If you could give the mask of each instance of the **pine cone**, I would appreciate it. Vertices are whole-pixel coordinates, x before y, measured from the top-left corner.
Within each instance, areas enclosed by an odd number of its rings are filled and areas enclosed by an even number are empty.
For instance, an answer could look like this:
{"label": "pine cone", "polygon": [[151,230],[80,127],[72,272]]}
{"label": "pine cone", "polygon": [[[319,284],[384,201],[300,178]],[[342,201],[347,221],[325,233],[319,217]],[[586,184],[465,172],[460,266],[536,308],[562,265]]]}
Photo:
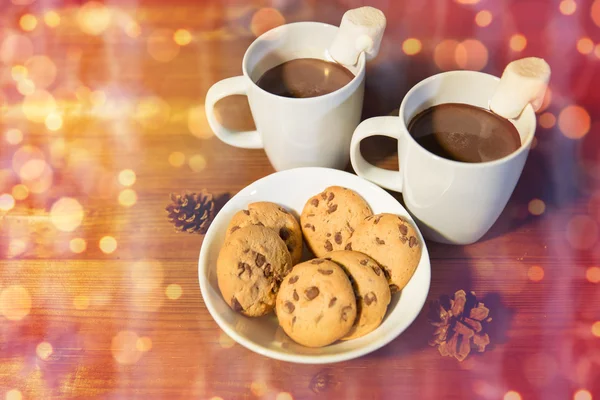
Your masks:
{"label": "pine cone", "polygon": [[428,343],[432,346],[438,346],[439,353],[443,356],[453,357],[462,362],[469,354],[472,348],[484,353],[486,347],[490,342],[488,334],[484,332],[484,323],[490,322],[493,318],[488,318],[489,310],[483,303],[477,302],[474,291],[467,295],[464,290],[458,290],[451,299],[446,295],[431,303],[429,320],[432,325],[436,327],[433,339]]}
{"label": "pine cone", "polygon": [[212,194],[208,193],[205,189],[198,193],[183,193],[179,195],[171,193],[170,197],[173,203],[164,208],[167,211],[169,220],[173,223],[177,231],[182,232],[205,234],[215,215],[215,206]]}

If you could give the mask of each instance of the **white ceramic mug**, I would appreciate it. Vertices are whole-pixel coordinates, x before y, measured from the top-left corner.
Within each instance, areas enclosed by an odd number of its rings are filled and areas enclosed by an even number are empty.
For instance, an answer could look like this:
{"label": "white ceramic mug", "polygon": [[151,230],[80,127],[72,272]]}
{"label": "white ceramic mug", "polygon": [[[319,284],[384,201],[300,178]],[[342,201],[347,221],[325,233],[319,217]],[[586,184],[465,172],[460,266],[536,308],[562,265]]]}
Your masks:
{"label": "white ceramic mug", "polygon": [[[288,98],[271,94],[254,84],[266,71],[284,62],[300,58],[314,58],[328,60],[327,50],[339,27],[317,22],[300,22],[280,26],[263,34],[250,45],[244,56],[242,65],[243,75],[219,81],[210,88],[206,96],[205,107],[209,125],[219,139],[232,146],[246,148],[263,148],[276,171],[299,167],[326,167],[342,169],[348,164],[350,143],[353,132],[360,121],[364,93],[365,59],[363,52],[356,65],[347,68],[356,76],[351,82],[334,92],[321,96],[309,98]],[[247,96],[257,131],[231,132],[218,122],[214,113],[214,105],[219,99],[236,94],[243,94]]]}
{"label": "white ceramic mug", "polygon": [[[470,244],[480,239],[494,223],[504,208],[514,189],[523,169],[535,133],[536,119],[532,108],[529,104],[519,117],[511,122],[517,127],[521,140],[521,147],[509,155],[494,161],[478,163],[468,163],[453,161],[437,156],[420,146],[409,134],[407,127],[412,118],[423,110],[442,103],[465,103],[489,109],[489,102],[499,82],[499,78],[484,73],[471,71],[451,71],[432,76],[415,85],[407,94],[400,105],[399,117],[391,116],[371,118],[362,122],[355,131],[351,145],[351,162],[358,175],[388,189],[402,193],[406,205],[410,213],[415,216],[421,230],[425,237],[434,241],[453,244]],[[360,152],[360,143],[364,138],[377,135],[389,136],[398,140],[399,172],[381,169],[367,162]]]}

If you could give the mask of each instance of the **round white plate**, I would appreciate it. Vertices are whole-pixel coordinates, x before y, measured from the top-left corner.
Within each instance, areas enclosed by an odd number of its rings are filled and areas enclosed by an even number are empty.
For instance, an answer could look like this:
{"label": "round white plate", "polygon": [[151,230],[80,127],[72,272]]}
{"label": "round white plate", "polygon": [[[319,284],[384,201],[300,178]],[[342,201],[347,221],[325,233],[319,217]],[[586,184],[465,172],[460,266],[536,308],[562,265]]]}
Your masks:
{"label": "round white plate", "polygon": [[[331,363],[352,359],[369,353],[382,347],[400,335],[415,319],[424,305],[430,287],[430,261],[427,249],[424,244],[420,262],[411,280],[401,292],[393,295],[386,315],[381,325],[368,335],[349,341],[340,341],[322,348],[308,348],[295,343],[284,334],[273,314],[258,318],[246,317],[231,310],[222,297],[217,284],[216,263],[229,221],[236,212],[257,201],[268,201],[280,204],[298,216],[307,200],[327,187],[336,185],[354,190],[366,200],[375,214],[386,212],[403,216],[414,222],[402,205],[381,188],[357,176],[338,170],[322,168],[300,168],[274,173],[251,184],[232,197],[216,216],[204,238],[199,257],[199,282],[204,301],[211,315],[223,331],[238,343],[251,350],[265,356],[280,360],[299,363],[316,364]],[[420,240],[424,243],[419,231]]]}

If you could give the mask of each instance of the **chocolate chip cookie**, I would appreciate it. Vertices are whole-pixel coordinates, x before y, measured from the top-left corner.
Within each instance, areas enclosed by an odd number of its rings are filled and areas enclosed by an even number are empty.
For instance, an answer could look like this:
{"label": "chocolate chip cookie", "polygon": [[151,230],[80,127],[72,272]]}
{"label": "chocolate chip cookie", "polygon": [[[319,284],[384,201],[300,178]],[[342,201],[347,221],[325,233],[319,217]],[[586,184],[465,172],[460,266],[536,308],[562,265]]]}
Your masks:
{"label": "chocolate chip cookie", "polygon": [[420,261],[422,250],[422,245],[415,227],[406,219],[397,215],[383,213],[366,218],[356,229],[351,241],[352,250],[363,252],[375,260],[383,269],[389,282],[392,293],[403,289],[410,280]]}
{"label": "chocolate chip cookie", "polygon": [[271,229],[278,233],[281,238],[285,243],[291,255],[294,264],[299,263],[302,255],[302,232],[298,222],[294,216],[284,208],[274,203],[268,202],[256,202],[248,205],[248,210],[242,210],[236,213],[231,220],[226,232],[226,241],[230,234],[239,229],[249,225],[261,225]]}
{"label": "chocolate chip cookie", "polygon": [[349,242],[358,224],[362,222],[365,218],[373,214],[367,202],[355,192],[349,189],[337,186],[327,188],[321,193],[310,198],[306,204],[300,217],[302,230],[309,248],[318,258],[334,250],[352,250]]}
{"label": "chocolate chip cookie", "polygon": [[330,259],[341,267],[347,274],[353,287],[357,302],[357,316],[354,324],[350,331],[341,340],[347,340],[357,338],[365,335],[376,329],[380,324],[387,310],[387,307],[391,299],[391,295],[387,280],[382,270],[376,262],[370,257],[362,253],[354,251],[337,251],[327,254],[326,259]]}
{"label": "chocolate chip cookie", "polygon": [[262,226],[250,225],[232,232],[220,251],[217,263],[217,276],[219,288],[224,299],[233,310],[248,316],[260,316],[268,313],[273,310],[280,283],[292,268],[292,260],[284,242],[274,230]]}
{"label": "chocolate chip cookie", "polygon": [[356,302],[352,286],[345,272],[336,263],[322,259],[315,259],[296,265],[282,283],[276,300],[276,311],[279,323],[288,336],[298,343],[310,347],[318,347],[325,346],[334,342],[346,335],[353,325],[356,317]]}

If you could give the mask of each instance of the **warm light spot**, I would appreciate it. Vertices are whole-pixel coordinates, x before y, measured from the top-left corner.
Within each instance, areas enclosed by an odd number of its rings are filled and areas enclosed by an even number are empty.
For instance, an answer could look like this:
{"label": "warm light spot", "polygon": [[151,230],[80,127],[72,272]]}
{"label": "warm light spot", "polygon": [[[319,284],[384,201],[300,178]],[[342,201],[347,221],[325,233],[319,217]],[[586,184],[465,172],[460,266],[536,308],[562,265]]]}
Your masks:
{"label": "warm light spot", "polygon": [[585,250],[593,247],[598,239],[598,227],[596,222],[591,218],[585,215],[576,215],[568,222],[566,234],[567,240],[574,249],[581,250]]}
{"label": "warm light spot", "polygon": [[261,8],[255,13],[252,18],[250,27],[253,34],[257,37],[270,30],[278,26],[285,24],[285,19],[281,13],[277,10],[273,8]]}
{"label": "warm light spot", "polygon": [[59,130],[62,126],[63,122],[61,115],[56,112],[52,112],[46,117],[45,122],[46,127],[50,130],[55,131]]}
{"label": "warm light spot", "polygon": [[521,397],[519,393],[515,391],[510,391],[506,392],[503,398],[503,400],[521,400]]}
{"label": "warm light spot", "polygon": [[480,27],[485,27],[491,24],[493,17],[491,12],[487,10],[481,10],[476,14],[475,19],[476,24]]}
{"label": "warm light spot", "polygon": [[130,21],[125,28],[125,32],[128,36],[132,38],[136,38],[140,36],[141,34],[141,28],[137,22],[133,21]]}
{"label": "warm light spot", "polygon": [[30,14],[25,14],[20,18],[19,23],[20,27],[25,31],[32,31],[36,28],[37,24],[37,18],[34,16]]}
{"label": "warm light spot", "polygon": [[546,88],[542,102],[540,108],[535,112],[540,113],[546,110],[549,106],[552,100],[552,91],[550,87],[546,87]]}
{"label": "warm light spot", "polygon": [[57,27],[60,23],[61,19],[59,14],[55,11],[52,10],[47,12],[44,15],[44,22],[45,22],[47,26],[52,28]]}
{"label": "warm light spot", "polygon": [[12,196],[13,196],[15,200],[23,200],[27,198],[29,194],[29,190],[28,190],[27,186],[26,186],[22,184],[18,184],[13,187],[12,192]]}
{"label": "warm light spot", "polygon": [[154,96],[144,98],[139,101],[136,108],[135,117],[141,125],[149,129],[157,129],[164,125],[168,121],[170,114],[170,107],[167,102],[159,97]]}
{"label": "warm light spot", "polygon": [[[275,399],[276,400],[293,400],[293,396],[290,393],[286,392],[282,392],[278,393]],[[460,1],[464,1],[466,0],[462,0]]]}
{"label": "warm light spot", "polygon": [[591,53],[594,49],[594,44],[590,38],[588,37],[582,37],[584,38],[580,38],[577,42],[577,50],[582,54],[586,55]]}
{"label": "warm light spot", "polygon": [[9,256],[11,257],[15,257],[21,254],[26,250],[27,246],[26,242],[20,239],[12,239],[9,244],[8,251]]}
{"label": "warm light spot", "polygon": [[592,395],[588,390],[584,389],[581,389],[574,393],[574,395],[573,400],[592,400]]}
{"label": "warm light spot", "polygon": [[191,133],[195,136],[202,139],[207,139],[211,138],[214,134],[210,128],[207,121],[205,109],[204,105],[193,107],[189,109],[188,116],[188,127]]}
{"label": "warm light spot", "polygon": [[145,260],[134,263],[131,267],[131,278],[135,287],[145,292],[149,292],[157,288],[162,284],[164,276],[163,266],[159,261],[153,260]]}
{"label": "warm light spot", "polygon": [[56,109],[56,102],[53,96],[45,90],[39,90],[25,97],[22,103],[22,110],[28,120],[35,122],[43,123],[48,115]]}
{"label": "warm light spot", "polygon": [[553,114],[549,112],[545,112],[539,116],[539,122],[540,126],[544,128],[549,129],[555,126],[556,122],[556,118]]}
{"label": "warm light spot", "polygon": [[410,55],[414,55],[419,53],[420,52],[422,48],[422,44],[420,40],[415,38],[408,38],[403,42],[402,47],[403,50],[405,54]]}
{"label": "warm light spot", "polygon": [[20,320],[27,316],[29,313],[32,305],[31,298],[28,291],[23,286],[16,285],[6,287],[0,294],[0,313],[6,318],[13,321]]}
{"label": "warm light spot", "polygon": [[203,170],[206,166],[207,162],[203,155],[199,154],[197,154],[190,157],[188,163],[191,169],[195,172],[199,172]]}
{"label": "warm light spot", "polygon": [[473,39],[468,39],[458,44],[455,50],[455,59],[456,63],[460,68],[465,69],[478,71],[483,69],[486,65],[488,60],[488,52],[486,47],[479,40]]}
{"label": "warm light spot", "polygon": [[11,75],[12,79],[16,82],[18,82],[21,80],[26,78],[28,73],[27,68],[23,65],[16,65],[11,68]]}
{"label": "warm light spot", "polygon": [[70,240],[70,246],[69,244],[70,250],[74,253],[79,254],[85,251],[87,246],[85,239],[81,238],[74,238]]}
{"label": "warm light spot", "polygon": [[106,94],[101,90],[97,90],[92,92],[91,92],[89,96],[89,99],[91,103],[94,107],[99,107],[105,104],[106,100]]}
{"label": "warm light spot", "polygon": [[77,15],[77,22],[81,30],[85,33],[92,35],[99,35],[107,29],[111,21],[111,11],[105,7],[104,4],[94,1],[90,1],[79,8]]}
{"label": "warm light spot", "polygon": [[184,29],[179,29],[173,34],[173,39],[178,45],[183,46],[187,45],[191,42],[192,38],[191,34],[188,30]]}
{"label": "warm light spot", "polygon": [[575,105],[571,105],[564,108],[560,113],[558,119],[558,125],[562,133],[567,137],[571,139],[579,139],[586,135],[589,131],[591,126],[591,119],[589,114],[583,107]]}
{"label": "warm light spot", "polygon": [[572,15],[576,10],[577,6],[574,0],[564,0],[560,2],[559,7],[560,12],[564,15]]}
{"label": "warm light spot", "polygon": [[41,55],[37,55],[28,59],[24,64],[28,71],[27,78],[32,80],[36,88],[41,88],[43,89],[48,87],[55,81],[57,73],[57,68],[54,62],[49,57]]}
{"label": "warm light spot", "polygon": [[457,65],[456,66],[455,52],[459,42],[454,40],[443,40],[435,47],[434,52],[434,61],[436,65],[440,70],[444,71],[456,69]]}
{"label": "warm light spot", "polygon": [[266,383],[253,381],[250,386],[250,391],[251,389],[252,394],[258,397],[261,397],[265,395],[267,391],[267,387]]}
{"label": "warm light spot", "polygon": [[8,211],[15,207],[15,201],[12,195],[10,194],[5,193],[1,195],[0,196],[0,211]]}
{"label": "warm light spot", "polygon": [[45,170],[47,165],[45,161],[41,159],[32,159],[25,162],[18,172],[20,177],[25,181],[34,180],[38,178],[43,174]]}
{"label": "warm light spot", "polygon": [[235,345],[235,341],[226,334],[225,332],[221,331],[221,332],[218,339],[219,343],[222,348],[231,348]]}
{"label": "warm light spot", "polygon": [[592,3],[591,10],[591,17],[596,26],[600,27],[600,0],[596,0]]}
{"label": "warm light spot", "polygon": [[35,85],[33,81],[29,79],[22,79],[18,81],[17,86],[17,91],[21,94],[25,96],[28,96],[34,94],[35,90]]}
{"label": "warm light spot", "polygon": [[33,180],[29,181],[25,181],[22,183],[26,184],[30,192],[37,194],[43,193],[49,189],[52,185],[53,181],[53,173],[51,167],[50,169],[46,163],[46,167],[43,171],[41,176]]}
{"label": "warm light spot", "polygon": [[597,58],[600,58],[600,44],[598,44],[595,46],[594,53]]}
{"label": "warm light spot", "polygon": [[210,400],[224,400],[224,399],[218,396],[214,396],[209,399]]}
{"label": "warm light spot", "polygon": [[544,277],[544,270],[542,267],[538,266],[533,266],[529,268],[528,273],[528,278],[532,281],[537,282],[541,281]]}
{"label": "warm light spot", "polygon": [[180,285],[176,284],[171,284],[169,285],[168,285],[165,291],[167,297],[171,300],[175,300],[180,298],[182,294],[182,289]]}
{"label": "warm light spot", "polygon": [[471,5],[477,4],[480,0],[455,0],[456,2],[460,4]]}
{"label": "warm light spot", "polygon": [[79,296],[76,296],[73,301],[73,306],[78,310],[84,310],[88,308],[90,303],[89,297],[82,295]]}
{"label": "warm light spot", "polygon": [[53,348],[51,344],[47,342],[40,342],[36,348],[36,353],[39,358],[43,360],[47,360],[53,352]]}
{"label": "warm light spot", "polygon": [[51,208],[50,215],[53,225],[59,230],[65,232],[72,232],[80,226],[84,217],[84,211],[82,206],[75,198],[63,197],[56,201]]}
{"label": "warm light spot", "polygon": [[533,199],[529,202],[528,207],[528,209],[531,214],[534,215],[538,216],[544,213],[545,209],[545,204],[542,200],[538,199]]}
{"label": "warm light spot", "polygon": [[138,335],[134,332],[130,331],[121,331],[112,339],[111,346],[111,351],[114,358],[119,364],[129,365],[134,364],[141,358],[142,354],[137,348],[137,343],[139,339]]}
{"label": "warm light spot", "polygon": [[134,171],[130,169],[126,169],[119,172],[118,179],[119,183],[124,186],[131,186],[135,183],[136,179],[136,175]]}
{"label": "warm light spot", "polygon": [[155,60],[161,62],[169,62],[177,56],[181,48],[173,41],[173,31],[168,29],[156,29],[147,37],[147,50],[150,56]]}
{"label": "warm light spot", "polygon": [[115,238],[111,236],[105,236],[100,239],[99,244],[101,251],[107,254],[113,253],[117,248],[117,242]]}
{"label": "warm light spot", "polygon": [[16,389],[12,389],[7,392],[6,391],[5,400],[22,400],[22,395],[20,391]]}
{"label": "warm light spot", "polygon": [[527,44],[527,40],[525,36],[521,34],[516,34],[511,36],[509,43],[510,48],[514,51],[518,52],[522,51],[526,48]]}
{"label": "warm light spot", "polygon": [[589,282],[594,283],[600,283],[600,267],[592,266],[594,267],[589,267],[586,271],[586,278]]}
{"label": "warm light spot", "polygon": [[20,143],[22,141],[23,137],[22,133],[20,130],[16,129],[8,129],[5,133],[5,138],[8,143],[12,145],[16,145]]}
{"label": "warm light spot", "polygon": [[4,62],[7,65],[13,65],[21,62],[25,62],[33,53],[33,45],[30,39],[26,36],[14,34],[8,34],[2,42],[0,46],[0,61]]}
{"label": "warm light spot", "polygon": [[139,351],[143,352],[147,352],[151,350],[152,348],[152,340],[148,337],[140,337],[136,342],[136,349]]}
{"label": "warm light spot", "polygon": [[91,91],[88,87],[84,86],[79,86],[75,91],[75,95],[80,102],[85,102],[89,100],[89,96],[91,95]]}
{"label": "warm light spot", "polygon": [[123,189],[119,194],[118,198],[119,204],[120,204],[125,207],[130,207],[136,204],[137,200],[137,193],[132,189]]}
{"label": "warm light spot", "polygon": [[179,152],[172,152],[169,156],[168,160],[169,164],[175,167],[180,167],[184,165],[185,161],[185,156],[183,153]]}

